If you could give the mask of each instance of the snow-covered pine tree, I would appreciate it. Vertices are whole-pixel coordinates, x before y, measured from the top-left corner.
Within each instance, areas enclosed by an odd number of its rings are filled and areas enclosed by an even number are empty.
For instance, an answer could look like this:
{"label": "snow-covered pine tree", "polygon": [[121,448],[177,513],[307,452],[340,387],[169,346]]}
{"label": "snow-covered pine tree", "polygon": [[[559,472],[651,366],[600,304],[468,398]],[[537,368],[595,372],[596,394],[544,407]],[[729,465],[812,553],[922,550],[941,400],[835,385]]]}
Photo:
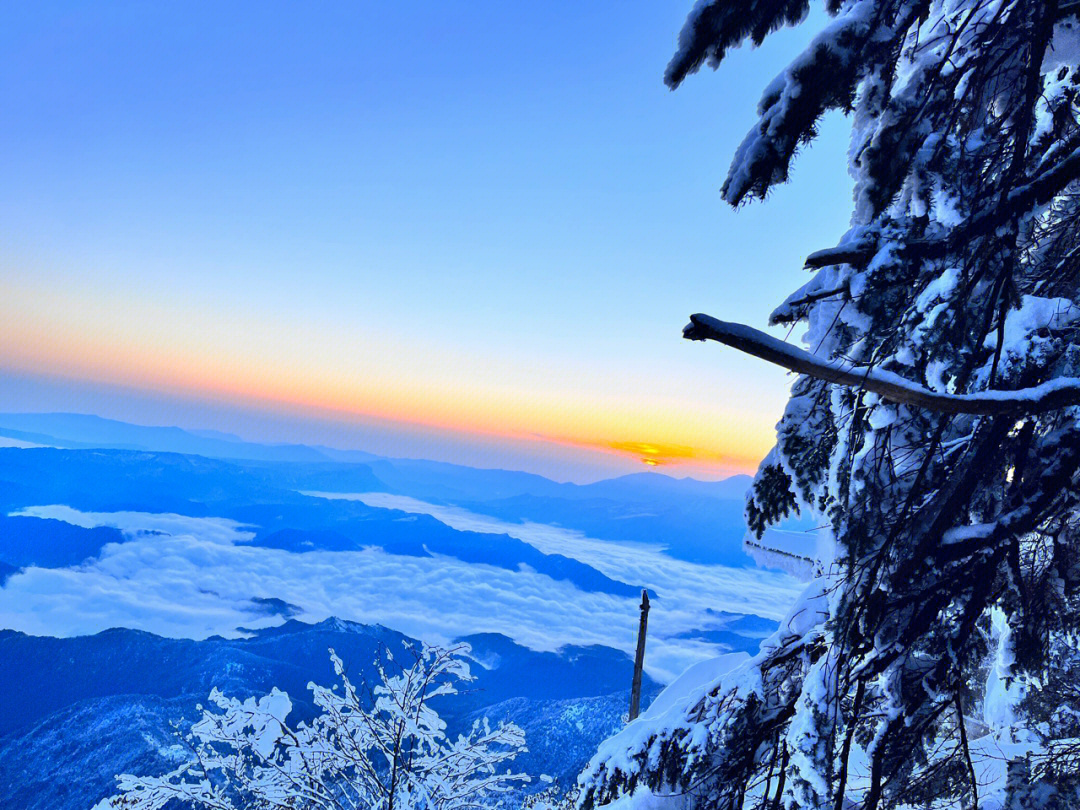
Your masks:
{"label": "snow-covered pine tree", "polygon": [[[828,809],[986,805],[971,748],[978,705],[1000,700],[1011,688],[983,696],[988,657],[996,652],[995,680],[1044,672],[1051,639],[1080,626],[1080,480],[1080,130],[1076,119],[1080,73],[1076,0],[824,0],[830,21],[763,94],[758,121],[737,151],[722,193],[732,206],[760,197],[787,178],[793,156],[829,110],[843,110],[853,123],[849,165],[855,179],[853,224],[838,246],[812,252],[805,263],[815,274],[772,313],[773,324],[805,324],[804,351],[747,326],[695,314],[683,334],[691,340],[715,340],[797,372],[772,453],[763,461],[747,502],[748,525],[757,534],[795,509],[812,509],[831,526],[832,551],[821,553],[817,576],[780,630],[747,665],[700,689],[679,717],[626,730],[627,745],[603,748],[583,779],[585,808],[631,793],[681,796],[670,807]],[[688,19],[665,79],[672,88],[705,64],[718,65],[728,49],[807,19],[809,0],[701,0]],[[1022,806],[1054,794],[1029,783],[1040,776],[1017,757],[1007,781]],[[1007,631],[991,634],[990,611],[1005,618]]]}

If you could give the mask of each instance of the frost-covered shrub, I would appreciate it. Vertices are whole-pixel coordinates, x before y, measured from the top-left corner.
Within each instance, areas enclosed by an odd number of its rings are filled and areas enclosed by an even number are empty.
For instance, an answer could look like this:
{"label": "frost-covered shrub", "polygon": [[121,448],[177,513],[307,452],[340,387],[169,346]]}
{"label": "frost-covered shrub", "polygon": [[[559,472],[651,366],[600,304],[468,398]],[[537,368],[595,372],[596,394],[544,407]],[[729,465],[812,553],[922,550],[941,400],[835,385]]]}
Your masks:
{"label": "frost-covered shrub", "polygon": [[579,796],[579,792],[576,786],[566,790],[557,784],[549,784],[546,788],[524,796],[520,805],[520,810],[574,810]]}
{"label": "frost-covered shrub", "polygon": [[241,701],[214,690],[209,697],[212,704],[190,730],[193,757],[172,772],[159,776],[118,776],[120,794],[99,803],[94,810],[158,810],[180,806],[216,810],[395,810],[455,810],[476,807],[528,780],[528,776],[499,768],[526,750],[523,729],[508,722],[492,728],[485,719],[456,740],[447,739],[445,724],[430,705],[433,698],[457,693],[457,683],[473,679],[463,657],[470,651],[465,643],[446,649],[424,646],[417,650],[406,645],[406,655],[412,658],[407,667],[398,666],[389,650],[377,665],[381,680],[368,692],[351,683],[342,660],[330,649],[330,656],[341,683],[331,688],[309,684],[319,714],[310,722],[290,726],[287,721],[292,705],[288,695],[276,689],[266,696]]}

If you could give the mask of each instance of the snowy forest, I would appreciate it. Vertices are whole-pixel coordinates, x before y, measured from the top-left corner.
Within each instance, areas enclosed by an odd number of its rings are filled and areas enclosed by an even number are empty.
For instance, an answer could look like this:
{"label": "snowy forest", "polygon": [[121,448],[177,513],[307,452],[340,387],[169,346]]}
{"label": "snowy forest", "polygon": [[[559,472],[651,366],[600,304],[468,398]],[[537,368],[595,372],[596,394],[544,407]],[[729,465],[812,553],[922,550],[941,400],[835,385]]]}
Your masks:
{"label": "snowy forest", "polygon": [[[469,716],[460,735],[442,718],[489,659],[468,645],[382,644],[371,667],[326,650],[335,683],[308,683],[309,696],[279,690],[241,699],[215,684],[179,737],[185,747],[171,771],[124,773],[95,810],[453,810],[521,806],[541,810],[1060,810],[1080,807],[1080,119],[1080,1],[1066,0],[820,0],[697,0],[663,78],[672,91],[722,63],[732,49],[756,47],[784,28],[818,25],[807,48],[762,90],[756,120],[734,156],[720,195],[729,206],[765,206],[829,114],[842,114],[850,129],[848,170],[855,183],[849,229],[837,244],[806,244],[806,283],[778,300],[768,324],[732,322],[724,312],[695,313],[683,330],[687,351],[743,353],[789,372],[790,396],[745,500],[746,545],[755,558],[799,576],[803,589],[775,630],[754,637],[752,648],[695,664],[649,696],[640,717],[621,717],[573,784],[518,767],[533,746],[541,747],[500,703],[505,717]],[[535,555],[502,565],[515,572],[540,566],[636,600],[637,583],[615,582],[561,555]],[[252,466],[243,479],[268,488],[269,474]],[[385,523],[404,539],[416,515]],[[797,518],[814,532],[776,531]],[[321,523],[304,542],[331,542]],[[340,499],[327,508],[367,509]],[[600,704],[578,702],[576,718]]]}

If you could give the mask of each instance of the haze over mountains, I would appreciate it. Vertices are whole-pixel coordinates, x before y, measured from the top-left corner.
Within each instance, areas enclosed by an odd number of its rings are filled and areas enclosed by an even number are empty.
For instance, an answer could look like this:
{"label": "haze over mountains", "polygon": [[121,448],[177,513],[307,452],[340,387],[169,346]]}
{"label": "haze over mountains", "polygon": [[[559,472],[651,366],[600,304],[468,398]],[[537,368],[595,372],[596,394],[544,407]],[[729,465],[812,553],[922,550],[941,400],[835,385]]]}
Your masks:
{"label": "haze over mountains", "polygon": [[295,485],[311,490],[392,492],[434,502],[453,503],[496,517],[562,525],[598,536],[617,534],[613,539],[664,544],[673,557],[739,567],[753,564],[740,547],[744,531],[742,499],[751,477],[736,476],[716,482],[672,478],[652,471],[587,484],[558,483],[534,474],[503,470],[489,470],[416,459],[386,459],[361,451],[299,445],[269,445],[249,442],[213,431],[196,433],[173,427],[147,427],[82,414],[0,414],[0,436],[51,447],[74,449],[103,448],[195,455],[237,462],[247,469],[277,472],[279,484],[285,481],[280,467],[260,467],[251,462],[289,463]]}
{"label": "haze over mountains", "polygon": [[174,427],[141,426],[86,414],[62,413],[2,413],[0,417],[0,436],[51,446],[74,449],[105,448],[169,452],[218,458],[290,462],[303,461],[367,461],[377,457],[361,451],[343,451],[289,444],[275,445],[246,442],[233,435],[211,430],[189,431]]}
{"label": "haze over mountains", "polygon": [[[403,634],[431,643],[469,640],[480,677],[478,694],[446,708],[454,729],[484,711],[512,719],[534,736],[528,767],[570,779],[599,742],[622,724],[642,587],[653,597],[646,669],[649,696],[689,665],[720,652],[751,652],[774,627],[798,586],[786,574],[757,569],[742,550],[744,476],[712,483],[645,473],[583,485],[555,482],[541,476],[298,445],[261,445],[221,434],[134,425],[74,414],[0,414],[0,435],[16,446],[0,447],[0,629],[0,685],[24,695],[0,712],[0,782],[17,807],[77,808],[109,791],[116,770],[158,771],[183,754],[169,723],[186,724],[212,685],[242,697],[285,687],[303,713],[307,680],[332,682],[325,647],[352,651],[362,667],[379,645],[399,644]],[[43,773],[77,773],[88,778],[44,781]]]}
{"label": "haze over mountains", "polygon": [[358,451],[346,462],[326,448],[265,446],[171,428],[147,427],[73,414],[1,414],[0,436],[44,446],[0,448],[0,528],[10,540],[0,543],[0,619],[5,627],[46,635],[73,635],[122,626],[193,639],[270,626],[282,618],[266,614],[267,600],[283,600],[309,621],[338,615],[351,620],[382,623],[429,640],[450,639],[469,632],[498,631],[536,649],[555,649],[570,642],[633,647],[637,594],[648,587],[665,618],[657,627],[649,663],[655,676],[668,679],[714,650],[707,633],[721,629],[707,612],[711,608],[778,618],[796,586],[782,574],[757,569],[743,550],[742,494],[747,478],[705,482],[645,473],[584,485],[554,482],[541,476],[410,459],[382,459]]}

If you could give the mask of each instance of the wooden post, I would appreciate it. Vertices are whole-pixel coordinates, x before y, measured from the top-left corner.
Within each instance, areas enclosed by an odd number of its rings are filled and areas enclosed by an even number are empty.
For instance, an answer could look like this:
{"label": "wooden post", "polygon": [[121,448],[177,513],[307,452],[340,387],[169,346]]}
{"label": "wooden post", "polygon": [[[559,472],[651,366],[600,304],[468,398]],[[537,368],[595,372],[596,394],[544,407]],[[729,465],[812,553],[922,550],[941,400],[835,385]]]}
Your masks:
{"label": "wooden post", "polygon": [[650,606],[647,589],[642,589],[642,601],[640,607],[640,619],[634,668],[628,720],[632,721],[639,715],[641,686],[647,627],[648,614]]}

